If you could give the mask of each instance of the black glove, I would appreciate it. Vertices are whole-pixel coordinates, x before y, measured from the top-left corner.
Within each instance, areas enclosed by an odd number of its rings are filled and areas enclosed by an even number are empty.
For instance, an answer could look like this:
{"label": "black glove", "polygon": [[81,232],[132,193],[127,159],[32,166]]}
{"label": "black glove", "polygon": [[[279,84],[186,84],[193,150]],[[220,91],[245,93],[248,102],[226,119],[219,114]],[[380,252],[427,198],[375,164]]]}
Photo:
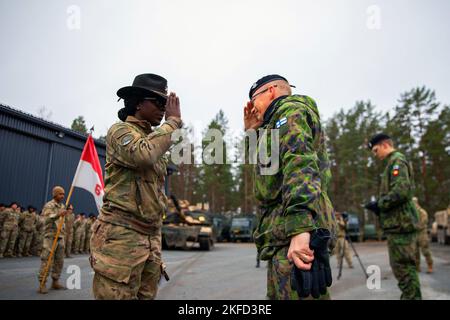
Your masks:
{"label": "black glove", "polygon": [[376,201],[371,201],[364,206],[366,209],[371,211],[377,215],[378,217],[380,213],[380,208],[378,206],[378,201],[374,200]]}
{"label": "black glove", "polygon": [[327,287],[330,287],[332,283],[332,275],[329,260],[328,243],[331,237],[330,231],[323,229],[318,229],[311,234],[310,249],[314,251],[314,259],[310,270],[299,270],[294,263],[292,270],[291,277],[291,288],[297,291],[299,297],[304,298],[312,295],[316,299],[327,292]]}

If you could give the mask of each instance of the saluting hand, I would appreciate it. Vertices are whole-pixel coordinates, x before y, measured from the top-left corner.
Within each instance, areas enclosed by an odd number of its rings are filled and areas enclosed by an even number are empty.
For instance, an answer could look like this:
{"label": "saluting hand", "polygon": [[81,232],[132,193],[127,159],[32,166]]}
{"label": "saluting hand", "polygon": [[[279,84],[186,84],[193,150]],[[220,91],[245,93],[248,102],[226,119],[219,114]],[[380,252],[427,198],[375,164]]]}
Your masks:
{"label": "saluting hand", "polygon": [[181,118],[180,105],[180,101],[178,96],[173,92],[172,91],[168,97],[166,104],[166,110],[165,114],[166,120],[170,117],[174,117]]}
{"label": "saluting hand", "polygon": [[244,107],[244,122],[245,130],[253,129],[257,129],[258,128],[262,125],[262,121],[258,119],[258,114],[256,108],[255,109],[253,105],[250,101],[246,103],[248,104]]}

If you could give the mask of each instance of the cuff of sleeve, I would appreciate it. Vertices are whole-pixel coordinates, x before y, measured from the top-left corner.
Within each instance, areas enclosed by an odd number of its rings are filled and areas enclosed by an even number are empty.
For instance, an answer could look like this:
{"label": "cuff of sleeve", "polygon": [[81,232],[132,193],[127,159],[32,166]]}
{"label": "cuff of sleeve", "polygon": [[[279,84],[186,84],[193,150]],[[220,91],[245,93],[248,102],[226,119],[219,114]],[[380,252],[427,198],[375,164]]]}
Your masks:
{"label": "cuff of sleeve", "polygon": [[168,117],[165,123],[171,126],[174,130],[182,127],[183,123],[181,119],[182,118],[174,117]]}
{"label": "cuff of sleeve", "polygon": [[297,213],[285,216],[285,224],[286,236],[291,237],[303,233],[312,231],[316,229],[312,216],[309,212],[305,211],[301,211]]}

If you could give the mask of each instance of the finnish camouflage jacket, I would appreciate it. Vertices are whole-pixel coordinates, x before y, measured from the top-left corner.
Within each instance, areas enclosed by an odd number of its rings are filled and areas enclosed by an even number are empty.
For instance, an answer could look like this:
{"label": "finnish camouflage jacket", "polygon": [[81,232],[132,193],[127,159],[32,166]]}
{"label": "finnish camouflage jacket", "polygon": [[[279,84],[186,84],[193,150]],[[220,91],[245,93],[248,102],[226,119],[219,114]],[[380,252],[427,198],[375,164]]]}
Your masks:
{"label": "finnish camouflage jacket", "polygon": [[181,120],[171,116],[160,126],[153,130],[149,122],[145,121],[140,121],[134,117],[128,116],[125,122],[116,123],[109,130],[107,134],[107,144],[105,189],[104,202],[99,219],[114,224],[123,226],[145,234],[153,234],[161,227],[163,214],[167,205],[167,199],[164,192],[164,182],[167,171],[168,158],[164,155],[172,144],[171,133],[177,129],[181,128]]}
{"label": "finnish camouflage jacket", "polygon": [[264,170],[273,165],[272,160],[267,165],[258,161],[255,172],[255,195],[260,204],[257,228],[253,235],[262,260],[266,260],[271,258],[278,248],[288,245],[292,236],[320,228],[325,228],[335,234],[335,219],[332,204],[327,194],[328,187],[331,177],[330,165],[325,142],[325,134],[321,126],[319,113],[315,101],[307,96],[294,95],[281,97],[272,102],[264,116],[265,121],[258,131],[258,154],[266,143],[266,150],[271,151],[272,135],[269,130],[265,136],[260,129],[278,129],[279,137],[279,156],[272,158],[278,162],[278,170],[270,174],[263,174]]}
{"label": "finnish camouflage jacket", "polygon": [[[44,237],[55,237],[60,220],[59,213],[65,209],[65,205],[63,203],[59,203],[52,199],[51,201],[47,202],[44,206],[42,210],[42,216],[44,220]],[[65,236],[65,226],[63,222],[63,224],[60,233],[58,237],[60,239]]]}
{"label": "finnish camouflage jacket", "polygon": [[417,231],[419,219],[418,213],[412,199],[414,186],[411,166],[402,153],[394,151],[385,159],[386,166],[381,178],[380,195],[379,193],[378,205],[380,209],[380,219],[381,225],[385,233],[408,233]]}

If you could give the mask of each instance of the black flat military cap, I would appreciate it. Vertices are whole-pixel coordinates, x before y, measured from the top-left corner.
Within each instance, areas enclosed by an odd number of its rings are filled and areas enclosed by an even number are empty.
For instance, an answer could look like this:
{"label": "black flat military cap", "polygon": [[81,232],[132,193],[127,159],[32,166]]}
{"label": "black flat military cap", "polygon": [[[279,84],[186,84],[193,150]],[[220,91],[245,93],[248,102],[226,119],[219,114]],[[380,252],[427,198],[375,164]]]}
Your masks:
{"label": "black flat military cap", "polygon": [[[288,83],[287,79],[279,75],[275,74],[271,75],[268,75],[263,77],[253,84],[249,92],[249,98],[251,99],[253,95],[259,88],[268,83],[273,81],[280,80],[286,81]],[[290,86],[295,88],[295,86],[291,85]]]}
{"label": "black flat military cap", "polygon": [[388,135],[383,133],[379,133],[379,134],[374,135],[370,140],[368,144],[368,149],[371,150],[376,145],[385,140],[389,140],[392,138]]}

